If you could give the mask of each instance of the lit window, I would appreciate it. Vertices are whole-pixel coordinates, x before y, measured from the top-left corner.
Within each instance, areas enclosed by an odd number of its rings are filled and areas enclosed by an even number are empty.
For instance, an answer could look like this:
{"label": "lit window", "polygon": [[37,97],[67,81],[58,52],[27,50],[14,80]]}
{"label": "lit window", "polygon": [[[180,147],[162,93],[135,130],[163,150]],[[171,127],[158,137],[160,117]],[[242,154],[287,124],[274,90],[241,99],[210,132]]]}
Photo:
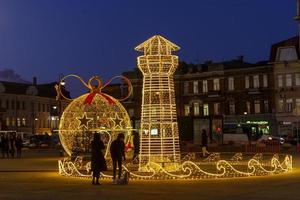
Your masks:
{"label": "lit window", "polygon": [[284,110],[284,103],[283,99],[280,99],[278,102],[278,106],[279,112],[283,112]]}
{"label": "lit window", "polygon": [[261,112],[260,105],[260,100],[255,100],[254,105],[255,113],[260,113]]}
{"label": "lit window", "polygon": [[190,106],[188,105],[184,105],[184,114],[185,116],[189,116],[190,114]]}
{"label": "lit window", "polygon": [[286,102],[286,108],[287,112],[291,112],[293,109],[293,99],[287,99]]}
{"label": "lit window", "polygon": [[184,94],[188,94],[189,92],[189,82],[184,82]]}
{"label": "lit window", "polygon": [[259,80],[259,75],[255,75],[254,77],[253,75],[253,87],[255,88],[259,88],[260,85]]}
{"label": "lit window", "polygon": [[286,74],[286,87],[291,87],[292,85],[292,75],[290,74]]}
{"label": "lit window", "polygon": [[295,84],[296,86],[300,86],[300,73],[296,73],[295,76]]}
{"label": "lit window", "polygon": [[229,77],[228,80],[228,89],[230,90],[234,90],[234,78],[233,77]]}
{"label": "lit window", "polygon": [[234,115],[235,113],[235,102],[234,101],[230,101],[229,104],[229,113],[230,115]]}
{"label": "lit window", "polygon": [[20,127],[21,125],[21,119],[19,118],[17,118],[17,126]]}
{"label": "lit window", "polygon": [[283,87],[283,76],[282,75],[278,75],[277,77],[278,81],[278,87]]}
{"label": "lit window", "polygon": [[207,104],[203,104],[203,114],[204,116],[208,116],[209,114],[209,105]]}
{"label": "lit window", "polygon": [[193,81],[193,90],[194,94],[198,94],[198,90],[199,92],[198,87],[198,81]]}
{"label": "lit window", "polygon": [[10,126],[10,118],[8,117],[6,117],[6,126]]}
{"label": "lit window", "polygon": [[194,105],[194,115],[197,116],[199,115],[199,104],[200,103],[196,102],[192,105]]}
{"label": "lit window", "polygon": [[15,126],[15,121],[16,123],[15,118],[12,118],[11,122],[12,126]]}
{"label": "lit window", "polygon": [[298,58],[297,53],[295,47],[291,46],[292,47],[282,47],[278,48],[276,61],[286,61],[297,60]]}
{"label": "lit window", "polygon": [[214,103],[214,113],[215,115],[219,115],[220,113],[220,103]]}
{"label": "lit window", "polygon": [[248,100],[246,103],[247,113],[250,114],[251,112],[251,104]]}
{"label": "lit window", "polygon": [[263,77],[263,87],[268,87],[268,75],[264,74]]}
{"label": "lit window", "polygon": [[207,93],[208,91],[208,87],[207,80],[203,80],[203,82],[202,89],[203,93]]}
{"label": "lit window", "polygon": [[26,126],[26,119],[24,117],[22,120],[22,126]]}
{"label": "lit window", "polygon": [[213,87],[215,91],[221,90],[220,89],[219,79],[213,79]]}
{"label": "lit window", "polygon": [[250,85],[249,82],[249,76],[245,76],[245,88],[248,89]]}
{"label": "lit window", "polygon": [[269,104],[268,100],[264,100],[264,112],[267,113],[269,112]]}

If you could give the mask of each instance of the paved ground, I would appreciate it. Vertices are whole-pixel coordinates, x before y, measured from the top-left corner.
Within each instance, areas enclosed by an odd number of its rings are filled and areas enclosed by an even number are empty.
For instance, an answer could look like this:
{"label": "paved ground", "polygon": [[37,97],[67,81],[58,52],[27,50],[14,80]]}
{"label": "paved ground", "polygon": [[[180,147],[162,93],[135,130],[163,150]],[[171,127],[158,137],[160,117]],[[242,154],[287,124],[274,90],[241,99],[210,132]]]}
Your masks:
{"label": "paved ground", "polygon": [[[230,179],[191,181],[133,181],[128,185],[122,186],[111,185],[109,181],[104,181],[102,186],[94,186],[90,184],[90,180],[84,179],[68,178],[59,176],[56,172],[0,172],[0,200],[9,200],[14,199],[19,200],[63,200],[70,199],[74,200],[79,199],[89,200],[102,199],[108,200],[113,199],[139,199],[143,200],[152,199],[162,200],[169,199],[186,199],[184,200],[192,199],[241,200],[256,199],[269,200],[267,199],[278,200],[284,199],[291,200],[300,200],[300,155],[294,157],[294,169],[292,173],[268,177]],[[20,164],[14,167],[15,171],[21,170],[28,171],[47,166],[47,170],[55,170],[57,155],[47,152],[48,158],[29,156],[22,160],[0,160],[0,171],[6,171],[8,166]]]}

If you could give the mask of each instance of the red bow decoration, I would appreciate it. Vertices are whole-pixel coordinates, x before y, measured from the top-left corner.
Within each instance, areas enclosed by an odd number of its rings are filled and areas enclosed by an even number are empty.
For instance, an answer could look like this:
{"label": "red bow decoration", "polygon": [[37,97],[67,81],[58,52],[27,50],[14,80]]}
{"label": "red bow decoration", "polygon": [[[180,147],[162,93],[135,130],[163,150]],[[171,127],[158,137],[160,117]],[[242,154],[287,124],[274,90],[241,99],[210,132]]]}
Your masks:
{"label": "red bow decoration", "polygon": [[[66,78],[70,77],[74,77],[80,80],[82,84],[86,87],[91,91],[84,101],[84,104],[86,104],[90,105],[96,95],[100,95],[105,99],[106,99],[109,104],[115,104],[115,99],[110,96],[102,92],[101,90],[111,83],[114,79],[120,78],[124,80],[127,83],[128,87],[128,93],[126,97],[119,99],[116,100],[121,101],[128,99],[127,98],[131,95],[132,89],[132,85],[129,79],[123,76],[116,76],[110,79],[107,83],[103,84],[100,78],[101,77],[95,76],[91,77],[87,83],[80,77],[76,75],[71,74],[64,77],[60,80],[59,84],[55,86],[55,88],[60,98],[60,96],[68,100],[74,100],[64,96],[64,95],[61,91],[62,84],[61,84]],[[98,82],[98,86],[94,86],[91,84],[93,80],[94,81]]]}

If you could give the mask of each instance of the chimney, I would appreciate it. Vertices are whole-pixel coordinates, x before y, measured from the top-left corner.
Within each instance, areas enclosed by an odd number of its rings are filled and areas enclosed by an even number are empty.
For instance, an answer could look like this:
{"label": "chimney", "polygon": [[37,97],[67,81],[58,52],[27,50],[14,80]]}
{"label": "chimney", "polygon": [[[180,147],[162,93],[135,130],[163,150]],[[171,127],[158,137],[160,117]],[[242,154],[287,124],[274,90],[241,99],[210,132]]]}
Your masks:
{"label": "chimney", "polygon": [[33,82],[32,83],[33,85],[37,85],[37,77],[33,77]]}

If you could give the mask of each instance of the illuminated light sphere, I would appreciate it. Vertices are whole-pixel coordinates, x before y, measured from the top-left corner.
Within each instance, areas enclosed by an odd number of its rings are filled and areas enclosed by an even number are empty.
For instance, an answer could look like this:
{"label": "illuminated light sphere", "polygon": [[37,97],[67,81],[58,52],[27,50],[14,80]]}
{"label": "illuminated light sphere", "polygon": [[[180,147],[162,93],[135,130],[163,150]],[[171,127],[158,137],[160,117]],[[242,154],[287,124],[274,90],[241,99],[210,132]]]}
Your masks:
{"label": "illuminated light sphere", "polygon": [[103,142],[107,145],[105,156],[107,157],[110,144],[112,140],[116,138],[119,133],[125,133],[125,139],[127,139],[132,129],[129,116],[126,110],[118,100],[106,94],[100,93],[95,94],[95,95],[90,103],[84,103],[90,94],[85,94],[73,100],[66,108],[62,114],[59,126],[59,135],[61,143],[68,155],[72,156],[85,155],[91,152],[91,147],[90,145],[93,138],[93,134],[96,132],[100,132]]}
{"label": "illuminated light sphere", "polygon": [[180,164],[180,157],[179,136],[177,118],[173,75],[178,65],[178,57],[171,53],[180,49],[179,47],[161,36],[155,35],[135,48],[135,50],[145,53],[137,58],[138,66],[143,75],[143,89],[141,123],[140,165],[139,170],[141,171],[145,171],[145,165],[150,162],[158,163],[165,169],[169,171],[173,171],[177,169]]}

